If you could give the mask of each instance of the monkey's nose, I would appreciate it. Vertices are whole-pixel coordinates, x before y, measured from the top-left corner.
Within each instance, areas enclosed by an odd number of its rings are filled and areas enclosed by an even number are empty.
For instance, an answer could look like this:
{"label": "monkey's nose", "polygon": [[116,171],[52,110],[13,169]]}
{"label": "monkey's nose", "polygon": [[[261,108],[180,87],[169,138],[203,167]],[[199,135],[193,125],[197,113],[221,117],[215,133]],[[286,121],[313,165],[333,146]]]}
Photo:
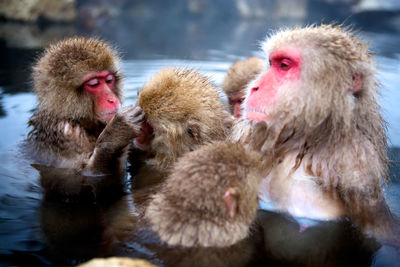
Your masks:
{"label": "monkey's nose", "polygon": [[251,90],[252,93],[258,91],[259,87],[257,86],[258,87],[253,87]]}
{"label": "monkey's nose", "polygon": [[108,99],[106,100],[110,103],[114,103],[116,102],[112,99]]}

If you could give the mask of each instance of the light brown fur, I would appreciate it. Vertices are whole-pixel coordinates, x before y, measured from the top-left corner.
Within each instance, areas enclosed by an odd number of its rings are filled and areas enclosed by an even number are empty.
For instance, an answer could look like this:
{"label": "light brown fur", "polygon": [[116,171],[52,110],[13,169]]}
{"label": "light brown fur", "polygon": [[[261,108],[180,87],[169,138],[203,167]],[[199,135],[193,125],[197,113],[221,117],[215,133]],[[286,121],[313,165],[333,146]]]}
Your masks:
{"label": "light brown fur", "polygon": [[119,70],[119,64],[120,60],[118,55],[108,44],[97,39],[92,38],[74,37],[62,41],[48,47],[33,68],[33,76],[35,92],[37,94],[39,102],[39,110],[44,113],[56,118],[79,121],[94,121],[93,114],[94,109],[92,100],[88,95],[82,94],[82,90],[77,90],[82,84],[82,77],[88,74],[108,70],[116,74],[116,94],[120,100],[122,97],[122,76]]}
{"label": "light brown fur", "polygon": [[221,86],[221,87],[228,97],[229,107],[232,114],[236,113],[235,112],[235,103],[240,104],[244,98],[246,88],[251,81],[256,78],[258,74],[262,72],[264,68],[264,62],[261,58],[255,57],[250,57],[245,60],[241,61],[236,61],[228,70],[225,78]]}
{"label": "light brown fur", "polygon": [[[235,128],[231,139],[246,143],[263,154],[265,159],[272,161],[272,168],[266,175],[268,181],[261,190],[269,190],[270,198],[280,210],[290,210],[286,197],[297,186],[305,185],[322,196],[320,200],[336,206],[336,212],[341,210],[366,231],[390,239],[392,234],[390,229],[393,224],[393,220],[383,196],[382,186],[387,180],[388,161],[386,156],[387,146],[384,121],[381,116],[376,98],[378,87],[371,55],[366,44],[352,32],[338,26],[324,25],[282,31],[268,38],[263,44],[263,48],[267,55],[279,48],[300,48],[302,60],[299,88],[287,88],[283,85],[278,93],[276,103],[271,107],[262,110],[268,117],[266,124],[260,123],[255,125],[243,119]],[[358,92],[352,93],[354,75],[359,75],[362,79],[362,86]],[[302,183],[298,177],[306,177],[307,182]],[[314,204],[320,204],[317,198]]]}
{"label": "light brown fur", "polygon": [[[35,88],[39,103],[38,108],[27,124],[32,127],[27,139],[27,154],[33,158],[42,175],[41,181],[46,190],[54,193],[58,192],[62,195],[79,195],[85,186],[95,187],[91,189],[95,195],[98,190],[95,185],[99,180],[99,184],[103,183],[102,179],[92,179],[87,176],[96,175],[116,175],[121,178],[114,178],[114,183],[121,183],[126,155],[126,149],[139,131],[143,116],[141,108],[127,107],[119,111],[106,126],[96,113],[95,100],[83,90],[84,76],[107,70],[114,74],[116,81],[113,93],[120,99],[122,94],[121,76],[119,72],[119,58],[109,45],[99,40],[76,37],[61,41],[47,48],[42,56],[34,66],[33,76]],[[50,171],[48,167],[54,168]]]}
{"label": "light brown fur", "polygon": [[[250,224],[254,219],[257,207],[257,195],[261,176],[258,172],[258,167],[259,158],[257,154],[248,152],[240,144],[222,143],[205,146],[187,154],[178,160],[166,182],[162,185],[161,190],[155,194],[146,212],[146,216],[161,239],[171,245],[179,245],[187,247],[222,247],[234,244],[248,236]],[[229,217],[229,208],[224,201],[224,196],[233,189],[238,194],[232,197],[237,206]]]}
{"label": "light brown fur", "polygon": [[155,155],[156,165],[165,169],[175,162],[178,157],[187,152],[194,150],[200,145],[202,145],[225,139],[231,126],[232,120],[229,114],[225,112],[217,90],[207,79],[194,70],[186,69],[163,69],[154,76],[140,91],[137,105],[143,109],[147,120],[154,129],[154,137],[148,150]]}
{"label": "light brown fur", "polygon": [[256,76],[262,72],[264,66],[264,62],[262,58],[254,57],[250,57],[245,60],[241,61],[236,61],[228,70],[221,87],[228,96],[232,94],[237,94],[235,93],[241,92],[245,93],[245,90],[249,82],[253,80]]}

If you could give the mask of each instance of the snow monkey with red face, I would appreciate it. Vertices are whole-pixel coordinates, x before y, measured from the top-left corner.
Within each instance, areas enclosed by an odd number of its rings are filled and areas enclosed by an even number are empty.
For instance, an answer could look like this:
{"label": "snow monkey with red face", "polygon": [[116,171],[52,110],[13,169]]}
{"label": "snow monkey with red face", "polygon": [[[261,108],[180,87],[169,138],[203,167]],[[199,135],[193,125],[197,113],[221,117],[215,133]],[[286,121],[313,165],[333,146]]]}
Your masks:
{"label": "snow monkey with red face", "polygon": [[346,215],[366,232],[387,240],[398,242],[400,236],[397,220],[390,212],[385,200],[382,188],[388,177],[387,140],[384,121],[380,113],[376,97],[378,92],[375,67],[368,46],[353,32],[340,26],[322,25],[281,31],[268,38],[261,44],[266,56],[265,69],[248,88],[243,106],[245,118],[234,127],[232,139],[243,142],[261,153],[268,166],[261,184],[259,197],[262,202],[272,204],[275,209],[297,216],[329,221]]}

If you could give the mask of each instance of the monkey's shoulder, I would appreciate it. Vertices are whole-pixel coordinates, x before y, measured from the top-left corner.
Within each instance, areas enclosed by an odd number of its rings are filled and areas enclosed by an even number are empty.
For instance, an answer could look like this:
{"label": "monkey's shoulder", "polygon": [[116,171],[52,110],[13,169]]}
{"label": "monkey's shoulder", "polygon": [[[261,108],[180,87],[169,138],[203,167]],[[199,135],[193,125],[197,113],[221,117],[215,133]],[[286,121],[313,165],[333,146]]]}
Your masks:
{"label": "monkey's shoulder", "polygon": [[96,137],[90,134],[82,127],[78,124],[67,120],[55,120],[42,117],[38,114],[34,114],[28,123],[32,128],[26,140],[26,147],[33,158],[40,163],[60,165],[64,161],[68,161],[68,159],[84,158],[93,151],[96,141]]}

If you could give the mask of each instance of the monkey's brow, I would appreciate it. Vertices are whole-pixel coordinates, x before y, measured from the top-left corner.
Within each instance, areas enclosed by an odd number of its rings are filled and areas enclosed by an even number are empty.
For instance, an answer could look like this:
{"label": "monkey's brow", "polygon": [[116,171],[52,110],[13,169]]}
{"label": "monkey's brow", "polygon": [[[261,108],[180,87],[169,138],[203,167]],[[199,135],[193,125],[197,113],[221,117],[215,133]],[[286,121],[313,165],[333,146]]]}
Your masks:
{"label": "monkey's brow", "polygon": [[116,79],[120,79],[122,76],[121,72],[117,70],[112,72],[111,72],[115,77]]}

